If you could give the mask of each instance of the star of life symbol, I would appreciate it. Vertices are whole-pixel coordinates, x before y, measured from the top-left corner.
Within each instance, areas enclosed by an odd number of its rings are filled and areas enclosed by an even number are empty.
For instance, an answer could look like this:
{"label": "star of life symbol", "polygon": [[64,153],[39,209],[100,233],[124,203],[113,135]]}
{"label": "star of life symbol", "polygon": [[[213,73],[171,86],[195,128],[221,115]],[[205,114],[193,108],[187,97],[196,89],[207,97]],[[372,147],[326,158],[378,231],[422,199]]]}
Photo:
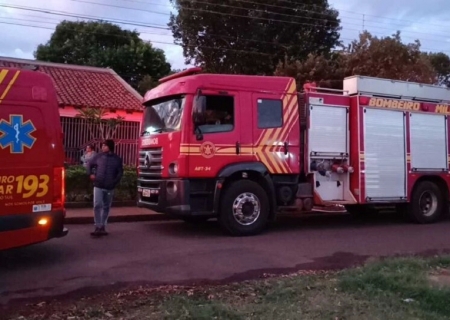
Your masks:
{"label": "star of life symbol", "polygon": [[2,119],[0,121],[0,148],[4,149],[9,147],[10,153],[15,154],[19,154],[23,153],[25,147],[31,149],[37,139],[31,135],[36,129],[32,122],[30,120],[23,122],[23,115],[9,115],[9,121]]}

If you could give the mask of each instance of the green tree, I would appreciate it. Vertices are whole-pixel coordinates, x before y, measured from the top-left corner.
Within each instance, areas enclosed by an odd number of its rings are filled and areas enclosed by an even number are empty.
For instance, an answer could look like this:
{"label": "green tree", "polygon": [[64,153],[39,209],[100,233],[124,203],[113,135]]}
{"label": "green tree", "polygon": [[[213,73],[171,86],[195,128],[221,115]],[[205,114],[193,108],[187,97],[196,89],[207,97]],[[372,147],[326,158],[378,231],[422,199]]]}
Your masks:
{"label": "green tree", "polygon": [[77,22],[69,21],[62,21],[56,28],[49,41],[45,44],[40,44],[34,54],[36,59],[45,61],[110,68],[117,73],[135,89],[139,89],[139,83],[147,76],[156,79],[166,76],[171,70],[171,66],[167,61],[163,51],[153,47],[151,43],[143,41],[137,31],[122,30],[119,26],[106,22],[81,21]]}
{"label": "green tree", "polygon": [[437,74],[429,60],[421,53],[419,40],[406,44],[402,43],[399,32],[389,37],[376,37],[367,32],[363,32],[358,39],[353,41],[341,51],[328,56],[311,54],[305,61],[300,61],[286,58],[284,62],[278,65],[275,75],[288,75],[296,78],[300,87],[307,81],[314,81],[325,87],[342,88],[342,82],[345,77],[356,75],[368,76],[432,84],[437,82]]}
{"label": "green tree", "polygon": [[427,58],[428,58],[436,72],[438,77],[437,84],[446,86],[450,88],[450,57],[446,54],[441,52],[437,53],[433,53],[429,52],[431,53],[426,53],[423,55]]}
{"label": "green tree", "polygon": [[338,12],[330,7],[327,0],[293,0],[288,3],[284,0],[218,0],[171,0],[178,12],[171,16],[169,24],[176,42],[182,46],[186,62],[201,66],[210,72],[223,73],[258,74],[268,75],[273,73],[279,61],[283,60],[284,55],[297,60],[303,60],[310,53],[327,55],[339,42],[340,21],[338,17]]}

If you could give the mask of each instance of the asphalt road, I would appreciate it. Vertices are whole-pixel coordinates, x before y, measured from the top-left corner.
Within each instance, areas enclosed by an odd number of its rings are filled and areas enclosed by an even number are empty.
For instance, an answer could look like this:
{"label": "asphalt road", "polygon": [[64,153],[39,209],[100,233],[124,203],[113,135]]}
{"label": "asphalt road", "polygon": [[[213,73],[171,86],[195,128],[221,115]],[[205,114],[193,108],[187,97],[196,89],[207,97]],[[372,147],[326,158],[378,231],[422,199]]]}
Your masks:
{"label": "asphalt road", "polygon": [[204,226],[194,226],[180,222],[160,222],[116,223],[109,226],[110,236],[100,239],[92,239],[89,234],[93,230],[91,225],[71,225],[68,237],[29,247],[0,253],[0,305],[16,299],[83,294],[89,291],[102,290],[125,284],[180,284],[207,281],[228,281],[257,277],[265,273],[291,272],[301,269],[318,269],[341,268],[361,263],[370,257],[417,253],[428,254],[450,251],[450,224],[448,220],[432,225],[422,225],[408,224],[392,215],[385,215],[378,217],[353,218],[349,216],[294,218],[283,218],[272,226],[266,234],[245,238],[234,238],[223,235],[216,222],[211,222]]}

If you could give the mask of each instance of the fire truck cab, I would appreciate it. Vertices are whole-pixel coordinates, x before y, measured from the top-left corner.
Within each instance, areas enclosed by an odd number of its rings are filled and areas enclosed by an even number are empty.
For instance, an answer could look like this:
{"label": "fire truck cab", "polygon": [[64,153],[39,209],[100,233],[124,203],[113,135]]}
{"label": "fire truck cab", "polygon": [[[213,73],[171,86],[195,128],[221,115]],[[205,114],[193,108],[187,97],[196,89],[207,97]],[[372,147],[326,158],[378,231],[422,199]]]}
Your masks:
{"label": "fire truck cab", "polygon": [[138,206],[177,216],[187,221],[196,222],[216,217],[228,232],[235,235],[252,235],[260,232],[281,212],[299,213],[349,211],[361,210],[368,205],[394,205],[418,223],[436,222],[448,208],[449,183],[448,158],[448,106],[444,103],[450,101],[450,92],[443,88],[413,83],[357,76],[344,79],[344,91],[317,88],[313,85],[305,86],[304,92],[299,93],[294,79],[287,77],[203,74],[198,67],[159,80],[160,85],[146,93],[139,150],[138,183]]}

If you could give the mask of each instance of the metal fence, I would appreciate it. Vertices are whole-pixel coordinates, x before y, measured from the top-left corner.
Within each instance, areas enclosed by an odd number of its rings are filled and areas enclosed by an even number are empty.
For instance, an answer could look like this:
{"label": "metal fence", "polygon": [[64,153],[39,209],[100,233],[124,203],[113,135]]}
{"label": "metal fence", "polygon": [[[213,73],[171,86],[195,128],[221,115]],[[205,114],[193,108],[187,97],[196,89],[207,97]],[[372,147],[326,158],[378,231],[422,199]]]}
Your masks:
{"label": "metal fence", "polygon": [[[80,158],[82,155],[84,150],[88,144],[93,144],[98,153],[100,150],[101,137],[102,135],[98,127],[90,128],[90,126],[85,119],[66,117],[61,117],[61,121],[64,134],[64,143],[66,162],[70,164],[80,164],[81,162]],[[140,126],[139,122],[124,121],[118,126],[113,137],[116,144],[116,148],[115,152],[123,159],[125,165],[136,165],[137,161],[138,143]]]}

